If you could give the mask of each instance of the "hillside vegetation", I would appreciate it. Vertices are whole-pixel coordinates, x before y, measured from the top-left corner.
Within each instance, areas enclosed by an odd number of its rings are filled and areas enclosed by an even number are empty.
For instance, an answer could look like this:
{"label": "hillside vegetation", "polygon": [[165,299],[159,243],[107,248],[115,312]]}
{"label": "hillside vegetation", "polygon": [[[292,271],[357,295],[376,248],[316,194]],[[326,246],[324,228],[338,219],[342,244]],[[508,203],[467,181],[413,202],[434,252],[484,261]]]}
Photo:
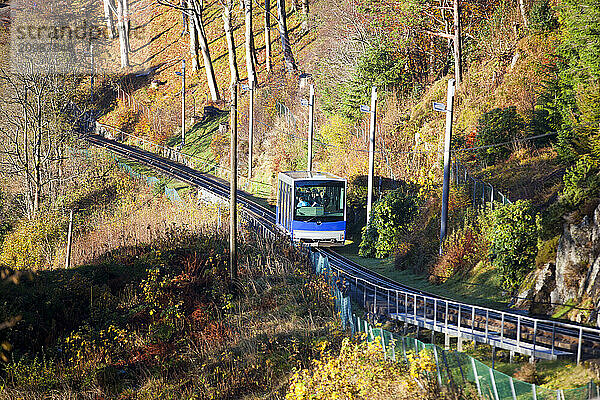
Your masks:
{"label": "hillside vegetation", "polygon": [[[369,398],[372,391],[408,398],[435,398],[440,389],[427,378],[430,366],[424,354],[419,372],[382,361],[373,348],[348,341],[336,325],[331,296],[324,282],[310,274],[306,258],[281,243],[271,243],[243,229],[238,283],[229,281],[222,208],[198,204],[192,190],[180,190],[184,205],[169,204],[163,196],[165,184],[177,185],[162,176],[154,187],[144,187],[124,172],[128,164],[87,148],[78,135],[83,113],[73,111],[72,100],[114,128],[176,149],[181,145],[181,58],[186,58],[186,143],[180,150],[226,168],[229,164],[229,57],[220,1],[200,2],[220,100],[212,102],[204,68],[190,69],[189,36],[179,9],[149,0],[132,2],[130,67],[97,63],[92,97],[89,76],[12,74],[0,68],[0,173],[0,260],[4,281],[0,304],[3,398],[41,398],[50,393],[66,398],[308,398],[312,395]],[[277,27],[277,5],[270,2],[272,66],[267,72],[263,1],[253,4],[254,43],[257,50],[258,87],[255,92],[254,179],[274,188],[278,171],[306,169],[308,109],[301,104],[312,82],[316,91],[314,168],[348,178],[349,256],[384,274],[447,296],[502,307],[517,306],[531,312],[593,324],[598,322],[600,250],[595,240],[600,224],[600,56],[599,43],[600,5],[596,0],[460,0],[458,16],[449,2],[440,0],[317,0],[286,5],[289,40],[299,70],[289,71]],[[446,88],[450,78],[459,80],[454,107],[452,155],[473,176],[504,194],[512,203],[478,206],[479,192],[470,185],[453,185],[450,191],[448,235],[440,246],[441,170],[445,115],[432,111],[432,102],[446,102]],[[370,226],[365,226],[369,119],[359,106],[369,104],[372,85],[378,90],[374,204]],[[246,83],[243,4],[233,4],[233,33],[241,82]],[[248,173],[248,92],[239,91],[240,175]],[[70,268],[65,268],[69,210],[74,210],[74,239]],[[9,23],[0,23],[0,55],[8,54]],[[382,373],[378,378],[353,373],[359,361]],[[115,55],[120,49],[116,38],[105,52]],[[460,35],[453,25],[460,16]]]}
{"label": "hillside vegetation", "polygon": [[[594,55],[596,4],[540,0],[525,2],[522,10],[519,2],[462,1],[460,12],[462,26],[461,81],[456,96],[453,141],[454,159],[467,166],[471,174],[506,195],[516,205],[477,218],[472,210],[473,187],[454,188],[450,200],[450,234],[442,258],[438,257],[438,246],[441,171],[439,167],[445,117],[431,110],[431,102],[445,102],[447,79],[456,73],[452,47],[446,39],[432,33],[452,33],[452,10],[437,6],[437,2],[415,2],[408,0],[393,5],[375,0],[331,2],[323,0],[311,5],[307,31],[298,28],[303,14],[290,10],[292,47],[302,71],[308,74],[317,91],[315,168],[342,175],[351,181],[348,198],[352,240],[359,242],[362,256],[395,257],[395,267],[425,276],[435,283],[457,278],[477,282],[479,273],[499,276],[489,289],[490,297],[510,303],[532,284],[526,277],[536,266],[553,261],[557,237],[561,235],[564,215],[577,222],[596,208],[598,192],[597,118],[596,102],[597,74]],[[257,12],[254,17],[258,54],[259,88],[256,93],[255,178],[272,185],[278,171],[306,168],[306,110],[299,101],[307,95],[307,87],[299,85],[298,75],[286,73],[277,44],[272,72],[264,72],[261,15]],[[369,103],[370,86],[377,85],[379,93],[376,174],[380,176],[376,196],[387,199],[374,209],[382,218],[361,233],[365,219],[368,121],[358,106]],[[139,102],[177,113],[177,83],[172,74],[178,67],[159,52],[153,62],[162,62],[156,76],[169,82],[155,90],[145,85],[132,92]],[[184,150],[228,166],[228,137],[214,126]],[[104,117],[115,124],[156,138],[178,136],[175,122],[158,132],[139,122],[128,126],[118,122],[132,110],[118,107]],[[206,89],[201,72],[191,76],[189,108],[197,115]],[[240,155],[242,170],[247,169],[247,94],[240,95],[241,129]],[[174,9],[152,7],[155,26],[178,23]],[[225,51],[219,19],[208,20],[209,36],[215,37],[214,54]],[[222,89],[229,74],[224,56],[216,55],[214,65]],[[275,103],[285,104],[295,116],[295,124],[280,118]],[[178,46],[164,37],[153,42],[153,46]],[[234,31],[238,44],[243,42],[241,26]],[[243,80],[244,54],[237,54]],[[217,3],[206,7],[208,14],[217,12]],[[508,228],[506,235],[495,234],[501,225]],[[393,215],[407,215],[407,220],[394,219]],[[178,49],[185,49],[181,37]]]}

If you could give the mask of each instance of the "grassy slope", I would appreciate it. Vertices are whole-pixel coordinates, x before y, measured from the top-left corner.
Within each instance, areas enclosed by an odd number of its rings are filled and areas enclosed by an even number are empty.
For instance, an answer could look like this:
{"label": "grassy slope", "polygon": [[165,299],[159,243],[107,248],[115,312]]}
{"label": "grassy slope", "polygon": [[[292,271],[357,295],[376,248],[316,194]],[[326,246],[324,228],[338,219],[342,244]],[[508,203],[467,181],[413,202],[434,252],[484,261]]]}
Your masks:
{"label": "grassy slope", "polygon": [[497,275],[494,270],[477,271],[465,280],[461,277],[453,278],[442,284],[432,284],[426,276],[403,270],[396,269],[394,263],[394,256],[382,260],[365,258],[358,256],[358,241],[354,241],[339,250],[340,254],[382,275],[406,285],[455,300],[479,305],[485,307],[506,308],[506,301],[499,288],[499,282],[497,282]]}

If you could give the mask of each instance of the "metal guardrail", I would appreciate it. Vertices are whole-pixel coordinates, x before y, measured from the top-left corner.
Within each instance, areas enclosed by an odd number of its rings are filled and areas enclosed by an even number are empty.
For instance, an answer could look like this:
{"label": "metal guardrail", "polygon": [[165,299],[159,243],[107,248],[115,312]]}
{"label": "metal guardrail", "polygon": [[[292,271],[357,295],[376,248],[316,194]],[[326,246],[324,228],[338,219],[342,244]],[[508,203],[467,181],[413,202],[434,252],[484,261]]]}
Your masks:
{"label": "metal guardrail", "polygon": [[[521,315],[514,312],[496,310],[429,295],[419,291],[393,287],[382,280],[377,284],[371,278],[349,270],[350,263],[338,256],[329,261],[332,255],[319,250],[314,253],[314,262],[318,271],[329,268],[337,275],[346,277],[351,285],[354,300],[366,309],[385,314],[391,318],[453,336],[458,336],[478,342],[493,345],[537,358],[553,359],[571,355],[575,355],[578,365],[583,357],[582,348],[584,341],[591,343],[600,344],[600,329]],[[572,339],[574,334],[578,338],[568,345],[564,344],[565,339]]]}

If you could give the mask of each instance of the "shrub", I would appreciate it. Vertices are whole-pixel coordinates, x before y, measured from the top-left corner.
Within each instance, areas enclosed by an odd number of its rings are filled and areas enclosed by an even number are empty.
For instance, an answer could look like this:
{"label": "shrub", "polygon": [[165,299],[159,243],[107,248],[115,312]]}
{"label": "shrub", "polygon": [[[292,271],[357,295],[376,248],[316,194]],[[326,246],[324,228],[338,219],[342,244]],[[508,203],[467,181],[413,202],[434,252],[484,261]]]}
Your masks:
{"label": "shrub", "polygon": [[490,224],[488,234],[491,242],[490,255],[493,264],[498,267],[502,276],[502,286],[508,290],[513,290],[519,286],[525,276],[533,267],[537,250],[537,234],[534,211],[530,202],[521,200],[515,203],[498,208],[490,213]]}
{"label": "shrub", "polygon": [[597,197],[600,193],[600,167],[598,161],[588,155],[584,155],[578,159],[574,166],[568,169],[563,178],[563,189],[560,193],[558,201],[554,203],[538,217],[537,222],[539,234],[541,240],[548,240],[562,233],[563,216],[573,212],[580,217],[589,213],[588,207],[596,208],[598,201]]}
{"label": "shrub", "polygon": [[339,356],[334,356],[327,354],[320,359],[314,360],[310,369],[298,371],[291,377],[289,390],[286,396],[286,400],[354,398],[387,399],[391,398],[420,399],[440,399],[448,398],[447,393],[442,393],[436,382],[435,376],[435,363],[430,351],[424,350],[416,356],[409,354],[412,361],[409,370],[402,364],[384,360],[382,349],[380,344],[376,342],[370,343],[364,342],[354,343],[345,338]]}
{"label": "shrub", "polygon": [[[515,106],[511,106],[503,109],[497,108],[483,114],[479,119],[477,133],[477,146],[488,146],[513,141],[524,127],[524,122],[521,116],[517,112]],[[487,163],[492,164],[499,160],[506,158],[511,152],[509,143],[504,145],[484,148],[478,151],[480,158]]]}
{"label": "shrub", "polygon": [[55,247],[62,238],[63,234],[61,218],[55,215],[45,214],[35,219],[27,221],[25,221],[18,225],[14,230],[7,234],[6,239],[2,245],[0,256],[0,263],[13,268],[39,270],[43,268],[46,264],[50,265],[54,256]]}
{"label": "shrub", "polygon": [[563,178],[564,186],[560,201],[568,207],[577,207],[582,204],[584,200],[593,196],[597,195],[600,189],[600,171],[598,161],[588,155],[584,155],[568,170]]}
{"label": "shrub", "polygon": [[403,188],[399,188],[388,193],[385,197],[375,204],[371,212],[370,222],[370,226],[363,228],[363,237],[359,249],[359,255],[366,257],[374,256],[377,258],[385,258],[394,252],[398,246],[401,234],[405,233],[412,222],[418,211],[418,204],[417,197]]}
{"label": "shrub", "polygon": [[535,0],[531,6],[529,13],[529,24],[532,29],[536,30],[545,31],[549,31],[554,29],[558,27],[558,22],[556,18],[553,14],[549,4],[548,0]]}
{"label": "shrub", "polygon": [[452,276],[470,271],[482,258],[479,249],[482,245],[481,241],[486,241],[474,226],[467,226],[466,227],[451,234],[444,243],[444,252],[430,271],[434,282],[444,282]]}
{"label": "shrub", "polygon": [[540,384],[541,382],[539,375],[537,371],[536,363],[524,363],[519,369],[514,372],[513,378],[526,382],[533,384]]}

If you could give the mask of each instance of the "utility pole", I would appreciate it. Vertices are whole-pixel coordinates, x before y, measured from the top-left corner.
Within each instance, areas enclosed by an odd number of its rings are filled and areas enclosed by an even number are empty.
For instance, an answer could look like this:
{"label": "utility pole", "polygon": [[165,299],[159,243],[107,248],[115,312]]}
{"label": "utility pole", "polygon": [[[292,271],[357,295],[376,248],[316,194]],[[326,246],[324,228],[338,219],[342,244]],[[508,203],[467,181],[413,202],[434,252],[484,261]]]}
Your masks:
{"label": "utility pole", "polygon": [[185,4],[185,0],[181,0],[180,4],[182,11],[182,31],[181,36],[183,36],[185,35],[186,27],[186,17]]}
{"label": "utility pole", "polygon": [[185,59],[182,59],[182,74],[181,72],[182,80],[182,101],[181,105],[182,125],[182,133],[181,148],[182,150],[185,143]]}
{"label": "utility pole", "polygon": [[372,206],[373,194],[374,166],[375,139],[376,121],[376,111],[377,95],[377,91],[375,86],[373,86],[371,96],[371,105],[369,111],[371,113],[370,124],[369,151],[369,160],[368,183],[367,213],[367,226],[369,225]]}
{"label": "utility pole", "polygon": [[69,269],[70,267],[71,251],[72,245],[72,241],[73,219],[73,211],[72,209],[70,210],[69,219],[68,235],[67,240],[67,247],[65,263],[65,269]]}
{"label": "utility pole", "polygon": [[253,135],[254,117],[253,113],[254,105],[254,97],[255,81],[251,80],[249,83],[250,98],[249,105],[249,124],[248,131],[249,135],[248,142],[249,149],[248,150],[248,179],[250,180],[252,176],[253,152]]}
{"label": "utility pole", "polygon": [[237,245],[236,241],[237,233],[237,151],[237,93],[238,89],[237,84],[232,86],[230,120],[231,131],[230,146],[231,168],[230,191],[230,272],[231,280],[233,281],[237,280]]}
{"label": "utility pole", "polygon": [[307,169],[308,171],[312,171],[313,144],[314,126],[314,86],[312,83],[310,86],[309,109],[309,121],[308,144],[308,148]]}
{"label": "utility pole", "polygon": [[455,92],[456,79],[449,79],[447,91],[447,104],[444,110],[438,103],[434,103],[434,108],[438,111],[446,112],[446,126],[444,152],[444,168],[443,183],[442,202],[441,219],[440,242],[440,247],[439,254],[442,255],[443,251],[443,242],[446,236],[447,230],[448,208],[449,195],[450,177],[450,165],[451,159],[450,148],[452,132],[453,108],[453,104]]}
{"label": "utility pole", "polygon": [[90,101],[93,102],[94,98],[93,90],[94,82],[94,69],[95,71],[94,64],[94,60],[93,45],[90,41],[90,46],[91,64],[91,68],[90,87]]}

